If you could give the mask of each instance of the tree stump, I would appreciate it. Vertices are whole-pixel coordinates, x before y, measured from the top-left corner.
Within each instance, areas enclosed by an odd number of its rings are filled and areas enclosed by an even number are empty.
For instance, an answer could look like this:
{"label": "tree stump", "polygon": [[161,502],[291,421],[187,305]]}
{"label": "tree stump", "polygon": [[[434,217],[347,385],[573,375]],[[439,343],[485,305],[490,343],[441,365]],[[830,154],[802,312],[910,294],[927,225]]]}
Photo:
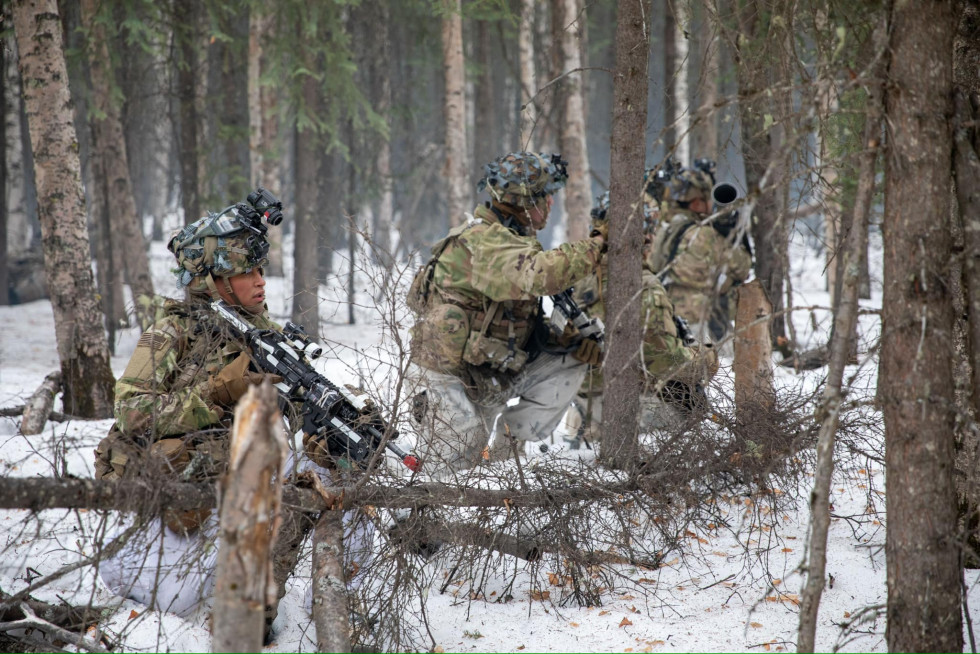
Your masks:
{"label": "tree stump", "polygon": [[222,481],[220,536],[213,615],[213,652],[237,652],[262,651],[265,607],[276,592],[270,556],[278,528],[282,491],[282,473],[288,446],[283,432],[274,389],[267,380],[261,386],[251,387],[236,407],[227,472]]}
{"label": "tree stump", "polygon": [[775,396],[773,388],[772,347],[770,328],[772,305],[765,291],[757,279],[738,288],[733,369],[735,380],[734,388],[737,422],[742,425],[751,424],[773,410]]}

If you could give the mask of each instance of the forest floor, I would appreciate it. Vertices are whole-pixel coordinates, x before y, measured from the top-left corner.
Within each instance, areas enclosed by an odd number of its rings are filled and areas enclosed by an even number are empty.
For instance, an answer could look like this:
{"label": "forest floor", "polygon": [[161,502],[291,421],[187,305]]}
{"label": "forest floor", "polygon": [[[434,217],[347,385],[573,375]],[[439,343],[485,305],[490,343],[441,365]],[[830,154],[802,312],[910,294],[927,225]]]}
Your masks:
{"label": "forest floor", "polygon": [[[437,651],[663,652],[668,651],[794,651],[803,578],[797,571],[805,558],[809,516],[806,500],[812,478],[807,476],[798,487],[775,489],[787,497],[760,530],[746,517],[755,510],[752,496],[732,497],[726,508],[733,528],[691,533],[681,550],[656,571],[624,567],[623,573],[648,593],[609,591],[595,607],[559,606],[519,577],[509,602],[496,602],[490,592],[474,600],[467,586],[432,584],[425,598],[431,637]],[[886,651],[883,605],[886,601],[884,470],[870,458],[859,456],[840,461],[832,490],[833,518],[828,542],[828,585],[820,603],[817,651]],[[48,511],[33,517],[25,511],[0,511],[0,588],[9,593],[19,591],[39,575],[51,574],[86,555],[98,523],[85,512]],[[70,573],[34,594],[36,599],[119,606],[102,629],[126,651],[211,651],[206,612],[184,619],[114,597],[88,569]],[[49,422],[40,436],[20,436],[18,419],[0,418],[0,471],[6,476],[92,475],[94,448],[112,421]],[[41,301],[26,305],[0,308],[0,408],[22,404],[48,373],[59,367],[50,303]],[[330,350],[320,369],[335,381],[351,382],[378,377],[385,327],[363,292],[354,325],[343,324],[348,313],[338,284],[324,286],[320,335]],[[797,340],[812,347],[826,341],[829,326],[822,257],[799,240],[794,246],[792,279],[795,305],[805,308],[793,314]],[[309,610],[303,606],[310,574],[308,563],[301,567],[282,603],[275,641],[265,652],[315,651],[315,638]],[[166,250],[154,242],[152,262],[159,292],[175,295]],[[826,373],[826,368],[798,374],[780,368],[776,380],[786,387],[816,389]],[[120,332],[111,366],[116,375],[122,374],[139,334],[133,328]],[[268,290],[273,317],[282,321],[290,288],[283,278],[271,277]],[[873,397],[876,361],[848,369],[844,379],[854,376],[861,396]],[[980,618],[976,572],[967,571],[971,619]],[[863,344],[874,340],[878,329],[877,317],[862,317]],[[444,562],[437,556],[427,566],[432,579],[442,579]],[[862,309],[880,309],[880,282]]]}

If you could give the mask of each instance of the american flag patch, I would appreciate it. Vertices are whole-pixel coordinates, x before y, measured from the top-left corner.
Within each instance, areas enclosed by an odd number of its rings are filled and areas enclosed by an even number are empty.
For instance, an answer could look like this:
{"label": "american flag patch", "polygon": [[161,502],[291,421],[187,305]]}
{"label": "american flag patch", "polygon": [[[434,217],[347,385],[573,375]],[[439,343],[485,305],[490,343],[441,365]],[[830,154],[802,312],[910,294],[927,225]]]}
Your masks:
{"label": "american flag patch", "polygon": [[138,343],[138,347],[148,347],[154,350],[162,350],[168,345],[169,339],[166,337],[160,334],[149,332],[144,332],[139,339]]}

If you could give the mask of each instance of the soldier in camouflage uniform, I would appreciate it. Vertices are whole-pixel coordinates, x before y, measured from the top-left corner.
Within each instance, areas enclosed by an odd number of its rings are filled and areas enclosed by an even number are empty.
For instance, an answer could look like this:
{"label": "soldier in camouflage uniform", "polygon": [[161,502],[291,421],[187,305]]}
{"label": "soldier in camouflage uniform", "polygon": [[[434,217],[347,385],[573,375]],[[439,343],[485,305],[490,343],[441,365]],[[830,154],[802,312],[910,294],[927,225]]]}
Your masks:
{"label": "soldier in camouflage uniform", "polygon": [[646,262],[647,268],[657,272],[674,304],[675,313],[688,321],[696,338],[702,342],[722,340],[730,330],[730,320],[727,314],[728,296],[732,288],[747,279],[751,269],[751,255],[741,243],[734,240],[735,233],[724,235],[713,222],[704,221],[710,210],[712,183],[709,173],[703,170],[684,168],[673,176],[666,188],[662,217],[664,223],[659,230]]}
{"label": "soldier in camouflage uniform", "polygon": [[[267,316],[263,272],[269,245],[265,238],[243,227],[242,204],[202,218],[174,234],[167,246],[177,259],[177,287],[188,289],[188,301],[167,300],[162,303],[161,316],[141,337],[131,359],[115,388],[115,424],[96,450],[96,478],[108,480],[138,477],[161,477],[189,481],[216,481],[226,468],[233,408],[249,386],[267,379],[274,384],[283,380],[279,376],[256,372],[242,342],[228,337],[209,305],[213,299],[222,298],[243,320],[261,329],[280,330],[280,326]],[[188,512],[165,511],[162,519],[167,528],[150,537],[150,543],[134,542],[103,563],[99,571],[105,583],[116,593],[182,615],[191,613],[214,588],[216,512],[208,509]],[[280,598],[284,595],[286,578],[296,563],[299,547],[312,522],[306,517],[286,511],[272,559]],[[329,481],[331,463],[311,438],[304,440],[309,458],[289,459],[287,467],[298,471],[312,469]],[[352,512],[346,512],[345,543],[363,563],[373,538],[363,520],[351,528]],[[277,613],[277,606],[269,606],[266,613],[268,631]],[[287,416],[291,434],[301,425],[298,415]]]}
{"label": "soldier in camouflage uniform", "polygon": [[[691,412],[693,399],[700,397],[719,365],[713,349],[686,343],[674,318],[673,305],[658,277],[644,265],[642,276],[641,314],[644,326],[642,351],[644,379],[640,413],[638,421],[641,431],[669,428],[678,424]],[[566,418],[565,426],[566,440],[572,449],[579,449],[583,435],[595,444],[601,436],[603,371],[601,367],[591,367]],[[604,300],[607,289],[607,259],[603,257],[598,271],[574,287],[575,302],[592,317],[605,320]],[[657,220],[652,197],[656,192],[649,183],[645,192],[644,253],[650,248]],[[592,211],[593,227],[606,222],[609,203],[609,192],[598,198],[597,205]],[[651,178],[649,169],[646,178]]]}
{"label": "soldier in camouflage uniform", "polygon": [[[539,328],[542,296],[557,294],[594,272],[605,247],[605,229],[582,240],[545,251],[535,235],[547,222],[553,196],[567,181],[566,163],[557,155],[523,152],[506,155],[487,165],[478,190],[488,189],[490,201],[476,208],[472,217],[434,246],[431,260],[415,276],[408,302],[416,313],[411,342],[412,376],[423,390],[414,397],[413,414],[422,436],[422,470],[441,480],[477,466],[493,432],[488,458],[501,458],[527,442],[544,439],[554,430],[585,375],[588,363],[598,363],[600,355],[595,341],[578,339],[568,333],[560,344],[547,339]],[[521,399],[515,406],[507,402],[513,398]]]}

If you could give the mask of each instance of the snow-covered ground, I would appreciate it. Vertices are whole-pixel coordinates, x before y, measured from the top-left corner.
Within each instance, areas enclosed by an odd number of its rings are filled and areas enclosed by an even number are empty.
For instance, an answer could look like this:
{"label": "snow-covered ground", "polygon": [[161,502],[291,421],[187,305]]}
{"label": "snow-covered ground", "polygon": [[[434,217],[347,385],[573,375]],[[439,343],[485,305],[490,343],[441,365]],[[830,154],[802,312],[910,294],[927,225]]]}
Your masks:
{"label": "snow-covered ground", "polygon": [[[475,600],[466,585],[433,583],[425,596],[430,631],[438,651],[579,651],[636,652],[691,651],[785,651],[795,649],[799,596],[803,579],[797,571],[805,556],[809,515],[805,501],[808,479],[801,488],[776,489],[789,498],[761,529],[749,533],[747,516],[760,509],[751,497],[734,497],[718,510],[727,513],[734,528],[691,532],[684,547],[657,570],[623,567],[622,574],[646,592],[616,590],[604,594],[598,607],[558,606],[543,589],[531,587],[529,577],[519,576],[508,602],[498,602],[491,582]],[[817,650],[886,651],[883,616],[868,608],[885,603],[884,472],[869,459],[853,459],[840,467],[833,486],[834,518],[830,532],[827,570],[832,580],[822,597],[817,635]],[[49,511],[34,519],[25,511],[0,511],[0,588],[10,594],[88,554],[98,522],[93,512]],[[101,627],[107,636],[127,651],[211,651],[206,613],[187,620],[112,596],[87,568],[67,574],[34,594],[40,600],[119,605],[118,611]],[[340,282],[322,287],[321,338],[332,350],[322,361],[322,372],[339,382],[388,379],[392,340],[370,298],[370,277],[361,275],[356,325],[347,325]],[[9,476],[92,475],[94,448],[112,421],[48,423],[41,436],[20,436],[18,419],[0,417],[0,471]],[[0,309],[0,408],[22,404],[47,374],[59,367],[50,305],[44,301]],[[804,346],[824,343],[829,327],[822,256],[797,239],[791,259],[794,305],[807,308],[792,315],[797,338]],[[315,636],[308,610],[304,606],[305,582],[299,578],[282,602],[275,641],[266,652],[314,651]],[[175,295],[167,253],[160,243],[153,243],[152,262],[158,291]],[[117,376],[122,372],[139,336],[134,328],[120,331],[111,367]],[[776,379],[787,387],[815,388],[827,371],[822,369],[798,375],[780,368]],[[284,320],[289,286],[282,278],[270,278],[268,291],[273,316]],[[848,369],[846,379],[857,373],[858,395],[872,396],[877,363],[872,360]],[[865,314],[860,325],[865,346],[877,336],[878,318]],[[864,309],[880,307],[880,275],[875,264],[873,300],[862,302]],[[439,557],[426,565],[432,579],[444,577]],[[845,633],[840,626],[863,614],[870,618]],[[966,578],[975,597],[976,574]],[[980,611],[971,605],[974,620]]]}

